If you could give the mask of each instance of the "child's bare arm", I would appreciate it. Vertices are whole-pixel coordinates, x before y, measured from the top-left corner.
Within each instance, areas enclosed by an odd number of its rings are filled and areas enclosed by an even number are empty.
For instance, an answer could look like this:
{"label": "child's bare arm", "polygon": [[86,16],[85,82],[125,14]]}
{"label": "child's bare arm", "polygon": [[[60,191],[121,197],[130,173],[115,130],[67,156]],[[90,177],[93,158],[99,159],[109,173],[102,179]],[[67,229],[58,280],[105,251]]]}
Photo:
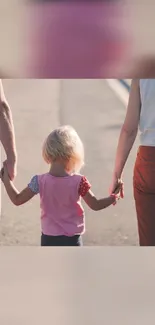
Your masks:
{"label": "child's bare arm", "polygon": [[23,204],[27,202],[34,197],[35,193],[28,187],[27,187],[20,192],[16,189],[12,182],[8,183],[4,183],[7,193],[10,199],[14,205],[18,206]]}
{"label": "child's bare arm", "polygon": [[13,204],[17,206],[21,205],[27,202],[35,196],[35,194],[28,186],[20,192],[17,190],[13,183],[10,179],[8,175],[8,173],[6,168],[4,165],[4,167],[1,171],[1,176],[0,174],[3,183],[4,183],[5,188],[8,195]]}
{"label": "child's bare arm", "polygon": [[[84,197],[83,195],[83,198],[86,203],[92,210],[97,211],[101,210],[108,207],[116,202],[117,198],[117,195],[114,194],[108,197],[100,199],[97,199],[90,189]],[[119,199],[119,196],[118,197]]]}
{"label": "child's bare arm", "polygon": [[7,193],[10,199],[14,205],[18,206],[23,204],[27,202],[34,197],[35,193],[28,187],[27,187],[20,192],[19,192],[11,181],[7,182],[4,182],[4,185]]}

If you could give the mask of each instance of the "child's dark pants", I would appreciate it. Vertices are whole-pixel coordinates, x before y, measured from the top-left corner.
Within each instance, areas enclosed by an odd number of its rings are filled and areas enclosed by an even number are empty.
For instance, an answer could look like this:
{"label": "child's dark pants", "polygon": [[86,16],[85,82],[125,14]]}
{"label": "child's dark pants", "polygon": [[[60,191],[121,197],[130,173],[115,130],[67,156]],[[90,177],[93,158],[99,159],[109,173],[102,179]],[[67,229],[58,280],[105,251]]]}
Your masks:
{"label": "child's dark pants", "polygon": [[80,235],[76,235],[71,237],[65,236],[54,236],[44,235],[42,232],[41,239],[41,246],[82,246],[82,239]]}

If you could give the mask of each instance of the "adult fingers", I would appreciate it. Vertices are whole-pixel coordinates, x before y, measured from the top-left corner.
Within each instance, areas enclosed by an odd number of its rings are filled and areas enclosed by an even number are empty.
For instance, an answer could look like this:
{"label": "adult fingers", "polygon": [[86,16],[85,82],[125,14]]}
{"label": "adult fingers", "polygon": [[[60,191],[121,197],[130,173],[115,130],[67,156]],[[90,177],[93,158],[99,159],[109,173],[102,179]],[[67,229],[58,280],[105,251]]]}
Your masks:
{"label": "adult fingers", "polygon": [[121,186],[120,193],[121,198],[124,198],[124,184],[122,182]]}

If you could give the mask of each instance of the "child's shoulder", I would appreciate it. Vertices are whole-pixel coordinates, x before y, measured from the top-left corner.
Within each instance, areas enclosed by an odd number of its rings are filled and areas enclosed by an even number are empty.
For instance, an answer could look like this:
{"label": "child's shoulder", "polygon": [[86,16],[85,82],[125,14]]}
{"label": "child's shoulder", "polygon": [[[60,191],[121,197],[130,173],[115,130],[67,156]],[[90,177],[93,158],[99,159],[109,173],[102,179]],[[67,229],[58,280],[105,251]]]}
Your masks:
{"label": "child's shoulder", "polygon": [[88,180],[86,176],[82,174],[78,173],[74,174],[74,177],[78,180],[80,184],[88,183]]}
{"label": "child's shoulder", "polygon": [[84,174],[76,173],[75,172],[74,176],[80,179],[86,179],[87,178]]}
{"label": "child's shoulder", "polygon": [[42,173],[44,174],[40,174],[36,175],[38,179],[38,181],[48,178],[49,174],[50,173]]}
{"label": "child's shoulder", "polygon": [[74,177],[80,180],[81,179],[83,178],[83,175],[79,173],[76,173],[71,176]]}
{"label": "child's shoulder", "polygon": [[89,182],[87,177],[86,176],[81,174],[77,174],[77,177],[79,177],[79,181],[80,187],[83,187],[88,186],[90,189],[91,185],[90,182]]}

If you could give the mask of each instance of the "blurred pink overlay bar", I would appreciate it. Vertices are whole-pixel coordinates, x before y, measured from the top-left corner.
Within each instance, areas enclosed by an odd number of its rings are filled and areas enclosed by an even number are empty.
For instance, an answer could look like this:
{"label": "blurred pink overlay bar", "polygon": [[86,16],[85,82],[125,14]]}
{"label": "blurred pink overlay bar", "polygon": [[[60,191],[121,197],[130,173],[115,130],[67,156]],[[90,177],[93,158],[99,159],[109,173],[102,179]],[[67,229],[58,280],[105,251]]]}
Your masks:
{"label": "blurred pink overlay bar", "polygon": [[32,54],[28,57],[31,58],[26,67],[28,75],[38,78],[99,78],[111,76],[111,74],[117,74],[118,68],[122,63],[124,58],[129,51],[129,44],[127,34],[123,27],[123,21],[124,17],[122,1],[101,1],[32,1],[30,6],[29,27],[29,48]]}
{"label": "blurred pink overlay bar", "polygon": [[0,24],[0,37],[1,43],[0,66],[0,77],[5,78],[57,78],[61,79],[70,78],[116,78],[155,77],[155,53],[154,30],[154,19],[155,5],[149,0],[144,0],[142,3],[137,0],[69,0],[6,0],[0,2],[0,11],[1,15]]}

